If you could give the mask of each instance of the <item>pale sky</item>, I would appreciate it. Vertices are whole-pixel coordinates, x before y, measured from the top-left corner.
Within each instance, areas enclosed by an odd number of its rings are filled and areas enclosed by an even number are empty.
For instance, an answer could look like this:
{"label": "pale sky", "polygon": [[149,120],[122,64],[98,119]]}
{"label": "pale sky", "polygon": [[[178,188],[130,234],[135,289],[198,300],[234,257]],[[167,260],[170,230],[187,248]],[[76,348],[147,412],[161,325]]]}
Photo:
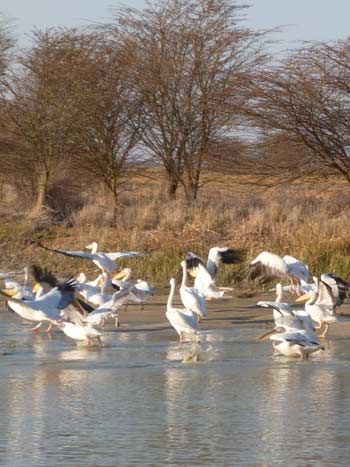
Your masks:
{"label": "pale sky", "polygon": [[[344,38],[350,36],[350,0],[245,0],[252,7],[247,10],[247,20],[245,24],[253,29],[270,28],[281,26],[287,26],[275,38],[283,42],[283,47],[292,47],[302,40],[330,40]],[[122,4],[138,8],[142,8],[144,4],[143,0],[125,0],[121,2],[114,0],[0,0],[0,12],[13,19],[16,26],[16,33],[22,46],[28,45],[29,41],[26,36],[35,26],[41,29],[53,26],[75,26],[86,25],[96,22],[103,22],[110,18],[110,7]]]}

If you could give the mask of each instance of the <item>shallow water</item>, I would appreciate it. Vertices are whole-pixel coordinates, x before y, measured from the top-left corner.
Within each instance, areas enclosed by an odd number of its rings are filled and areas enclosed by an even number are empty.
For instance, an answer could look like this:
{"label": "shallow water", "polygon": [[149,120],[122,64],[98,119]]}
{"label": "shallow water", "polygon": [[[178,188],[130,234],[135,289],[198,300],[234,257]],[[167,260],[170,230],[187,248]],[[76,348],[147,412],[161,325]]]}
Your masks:
{"label": "shallow water", "polygon": [[205,331],[202,346],[207,362],[195,364],[181,364],[182,359],[191,349],[191,344],[178,345],[173,330],[138,332],[108,332],[106,338],[107,347],[90,349],[76,347],[75,343],[59,332],[52,335],[32,335],[18,317],[8,312],[1,312],[0,329],[0,465],[13,467],[148,466],[156,467],[227,466],[280,466],[287,463],[294,466],[348,466],[350,455],[350,339],[328,341],[326,350],[300,362],[273,356],[270,343],[256,343],[255,338],[262,329],[247,328],[217,329]]}

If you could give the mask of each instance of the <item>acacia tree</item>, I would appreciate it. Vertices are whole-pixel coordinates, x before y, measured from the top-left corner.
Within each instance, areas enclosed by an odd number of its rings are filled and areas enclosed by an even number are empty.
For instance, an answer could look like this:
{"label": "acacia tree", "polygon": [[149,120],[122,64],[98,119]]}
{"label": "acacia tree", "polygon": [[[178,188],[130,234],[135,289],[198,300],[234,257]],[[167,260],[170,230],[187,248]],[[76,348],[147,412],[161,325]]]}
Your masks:
{"label": "acacia tree", "polygon": [[350,183],[350,39],[332,43],[317,43],[305,46],[289,57],[278,66],[263,75],[260,88],[257,93],[258,99],[255,107],[252,113],[256,116],[260,125],[274,134],[285,134],[297,144],[301,143],[308,148],[313,163],[317,163],[326,168],[333,173],[341,173]]}
{"label": "acacia tree", "polygon": [[96,42],[90,52],[89,60],[85,64],[85,68],[77,71],[87,76],[88,84],[81,93],[79,106],[83,114],[80,120],[81,126],[75,137],[81,142],[81,150],[75,162],[78,168],[93,176],[93,182],[102,184],[112,196],[113,202],[113,225],[117,220],[119,201],[119,195],[129,182],[131,177],[137,173],[134,166],[134,152],[139,140],[139,132],[137,127],[131,122],[139,108],[139,99],[131,89],[128,82],[128,62],[118,47],[112,44],[100,33],[96,38]]}
{"label": "acacia tree", "polygon": [[0,13],[0,85],[2,85],[3,79],[6,71],[8,67],[11,55],[10,54],[11,50],[14,45],[14,41],[11,33],[10,24],[8,20]]}
{"label": "acacia tree", "polygon": [[[73,97],[77,95],[76,89],[77,81],[71,71],[75,69],[81,57],[81,45],[74,31],[63,31],[35,32],[33,39],[33,47],[29,52],[18,57],[16,68],[6,81],[5,90],[1,97],[2,109],[7,118],[2,120],[2,127],[16,143],[7,157],[5,162],[15,170],[17,174],[24,173],[28,179],[32,181],[35,193],[35,200],[32,215],[37,217],[46,205],[48,189],[67,169],[67,162],[78,149],[79,142],[74,137],[74,133],[79,122],[79,110]],[[81,89],[81,79],[78,85]]]}
{"label": "acacia tree", "polygon": [[125,43],[124,51],[131,60],[134,89],[143,98],[143,109],[136,116],[137,125],[140,129],[143,144],[155,161],[163,164],[168,182],[168,197],[174,199],[178,188],[182,184],[188,202],[196,199],[202,180],[202,170],[204,162],[209,156],[209,148],[225,135],[231,132],[249,97],[245,91],[247,83],[265,61],[258,33],[239,27],[237,23],[244,7],[231,0],[169,0],[154,3],[147,2],[145,10],[123,9],[116,12],[118,24],[110,27],[118,39],[122,37]]}

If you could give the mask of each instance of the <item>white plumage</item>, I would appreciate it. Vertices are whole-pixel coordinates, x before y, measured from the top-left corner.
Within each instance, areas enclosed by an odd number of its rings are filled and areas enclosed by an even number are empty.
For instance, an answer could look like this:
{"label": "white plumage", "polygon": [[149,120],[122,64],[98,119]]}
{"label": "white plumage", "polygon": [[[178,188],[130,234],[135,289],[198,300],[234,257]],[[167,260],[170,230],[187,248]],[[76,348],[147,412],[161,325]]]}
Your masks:
{"label": "white plumage", "polygon": [[187,273],[186,262],[182,260],[181,264],[183,271],[182,283],[179,290],[181,299],[183,304],[186,309],[191,311],[195,313],[198,317],[198,319],[203,318],[207,316],[207,310],[205,298],[203,294],[199,290],[194,287],[187,286]]}
{"label": "white plumage", "polygon": [[183,342],[185,334],[196,335],[197,331],[197,320],[196,316],[192,311],[184,309],[177,309],[173,307],[173,299],[175,291],[176,282],[173,277],[170,281],[170,291],[167,303],[167,307],[166,316],[171,325],[175,329],[179,336],[180,342]]}
{"label": "white plumage", "polygon": [[93,242],[85,247],[91,250],[91,253],[80,251],[70,251],[48,248],[39,243],[39,246],[47,250],[61,254],[66,256],[90,260],[99,268],[104,272],[112,272],[116,270],[118,266],[115,262],[117,259],[129,257],[141,257],[146,256],[142,253],[136,252],[112,252],[106,253],[102,252],[98,252],[98,246],[97,242]]}
{"label": "white plumage", "polygon": [[282,278],[284,277],[292,280],[295,279],[300,282],[301,280],[308,281],[311,277],[308,268],[308,266],[301,261],[289,255],[284,256],[283,258],[273,253],[263,251],[253,260],[251,262],[249,266],[252,270],[251,277],[253,279],[261,275],[275,275]]}

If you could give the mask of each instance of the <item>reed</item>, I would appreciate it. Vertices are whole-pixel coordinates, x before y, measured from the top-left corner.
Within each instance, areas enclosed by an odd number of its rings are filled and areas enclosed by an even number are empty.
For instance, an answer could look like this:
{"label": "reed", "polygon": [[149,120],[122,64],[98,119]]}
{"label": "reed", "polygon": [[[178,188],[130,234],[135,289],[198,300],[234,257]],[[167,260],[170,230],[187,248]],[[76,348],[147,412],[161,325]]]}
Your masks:
{"label": "reed", "polygon": [[[248,188],[239,194],[215,186],[202,195],[201,200],[188,207],[183,199],[170,202],[159,200],[159,190],[145,191],[144,196],[123,194],[117,226],[111,227],[111,211],[106,197],[88,199],[80,210],[73,213],[67,221],[60,224],[30,225],[23,221],[8,220],[0,227],[0,243],[2,248],[1,269],[21,267],[25,264],[35,262],[61,273],[84,270],[93,276],[95,269],[90,262],[67,258],[47,252],[38,248],[35,243],[39,239],[50,246],[66,249],[81,249],[93,240],[97,240],[105,251],[134,250],[148,252],[146,258],[120,261],[120,267],[127,265],[133,269],[134,278],[146,278],[158,286],[166,286],[170,277],[180,275],[180,261],[189,250],[206,258],[209,247],[217,245],[245,250],[247,263],[262,250],[271,251],[281,255],[290,254],[305,261],[313,274],[332,272],[346,278],[350,276],[350,213],[349,209],[350,195],[344,190],[339,192],[329,191],[317,192],[307,187],[290,186],[261,192]],[[245,264],[223,266],[220,271],[222,284],[251,288],[252,284],[245,284]]]}

